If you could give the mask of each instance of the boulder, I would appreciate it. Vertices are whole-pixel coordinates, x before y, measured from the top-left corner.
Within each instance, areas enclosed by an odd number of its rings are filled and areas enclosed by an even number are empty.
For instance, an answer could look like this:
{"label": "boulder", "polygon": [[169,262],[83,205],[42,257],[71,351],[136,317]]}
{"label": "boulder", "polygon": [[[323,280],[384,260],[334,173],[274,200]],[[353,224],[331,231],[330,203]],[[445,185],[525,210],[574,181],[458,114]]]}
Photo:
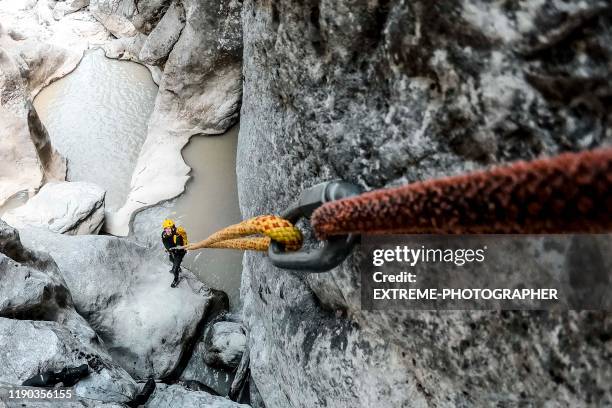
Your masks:
{"label": "boulder", "polygon": [[98,234],[104,220],[104,205],[105,191],[95,184],[87,182],[61,182],[59,183],[49,183],[43,186],[38,193],[24,205],[6,213],[1,218],[17,229],[27,226],[45,228],[53,232],[71,235],[86,234]]}
{"label": "boulder", "polygon": [[246,408],[250,406],[243,404],[239,404],[223,397],[214,396],[204,391],[191,391],[178,384],[172,385],[159,384],[149,400],[145,406],[147,408],[168,408],[172,407],[195,408],[237,408],[242,407]]}
{"label": "boulder", "polygon": [[154,65],[161,64],[167,58],[175,44],[178,40],[182,30],[185,25],[185,12],[180,2],[174,2],[166,12],[162,18],[153,30],[148,36],[139,54],[139,59],[146,64]]}
{"label": "boulder", "polygon": [[227,308],[227,295],[207,288],[190,272],[183,268],[181,281],[177,288],[170,288],[173,277],[169,272],[171,267],[169,261],[161,262],[143,247],[131,241],[110,236],[70,236],[54,234],[35,229],[23,229],[21,233],[23,241],[28,245],[48,252],[54,259],[72,294],[76,308],[83,315],[104,341],[112,357],[133,376],[138,379],[170,377],[176,375],[182,360],[188,358],[199,331],[207,318]]}
{"label": "boulder", "polygon": [[109,31],[117,38],[134,36],[137,32],[134,26],[130,20],[136,11],[135,0],[90,0],[89,9],[92,15]]}
{"label": "boulder", "polygon": [[91,373],[75,385],[75,393],[80,397],[109,402],[125,402],[132,399],[137,389],[136,384],[125,371],[112,361],[110,357],[78,341],[68,329],[55,322],[45,321],[17,320],[0,318],[0,346],[3,351],[0,355],[0,381],[15,385],[20,385],[26,380],[47,370],[59,371],[65,367],[72,367],[87,363]]}
{"label": "boulder", "polygon": [[48,370],[58,371],[67,366],[72,367],[87,364],[90,370],[90,375],[78,383],[76,392],[79,396],[107,401],[124,402],[130,400],[136,391],[136,384],[124,370],[113,362],[100,339],[83,318],[76,313],[70,293],[55,263],[49,255],[23,246],[17,231],[0,221],[0,346],[3,351],[0,361],[0,382],[19,385],[28,378]]}
{"label": "boulder", "polygon": [[208,323],[201,338],[198,342],[188,363],[180,376],[180,380],[189,383],[201,384],[221,396],[228,396],[235,376],[235,370],[245,349],[246,337],[243,332],[238,316],[230,314],[221,314]]}
{"label": "boulder", "polygon": [[58,1],[55,5],[53,9],[53,17],[57,20],[59,20],[67,14],[73,13],[89,5],[89,0],[66,0],[64,1]]}
{"label": "boulder", "polygon": [[222,321],[213,324],[209,336],[206,337],[207,348],[204,354],[204,360],[209,366],[224,368],[228,370],[232,370],[236,368],[240,361],[246,345],[246,336],[240,323],[232,322]]}
{"label": "boulder", "polygon": [[[239,196],[243,217],[282,212],[305,187],[336,177],[373,189],[460,173],[501,163],[611,144],[610,93],[611,55],[609,2],[568,2],[553,0],[507,4],[472,0],[391,2],[345,1],[325,2],[263,2],[248,0],[243,2],[244,82],[237,167]],[[612,362],[609,358],[611,316],[601,312],[552,312],[400,311],[368,312],[360,309],[359,257],[355,255],[327,274],[299,275],[273,267],[262,254],[245,253],[242,290],[245,323],[249,332],[251,373],[267,408],[324,406],[345,407],[482,406],[547,403],[564,406],[612,404],[609,380],[612,376]]]}
{"label": "boulder", "polygon": [[0,317],[4,317],[29,320],[43,320],[54,321],[65,326],[83,343],[95,347],[100,343],[100,339],[83,318],[75,311],[71,295],[53,259],[46,253],[24,247],[16,230],[0,220],[0,269],[3,273],[0,283]]}

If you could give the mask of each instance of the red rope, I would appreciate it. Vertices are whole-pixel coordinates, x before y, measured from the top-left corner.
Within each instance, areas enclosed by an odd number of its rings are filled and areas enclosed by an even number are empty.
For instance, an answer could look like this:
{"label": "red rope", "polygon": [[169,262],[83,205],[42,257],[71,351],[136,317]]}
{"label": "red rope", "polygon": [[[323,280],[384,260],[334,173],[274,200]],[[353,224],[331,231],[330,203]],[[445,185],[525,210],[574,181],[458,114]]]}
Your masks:
{"label": "red rope", "polygon": [[350,233],[426,233],[459,234],[482,233],[555,233],[586,232],[595,233],[612,231],[612,148],[564,154],[556,157],[528,162],[520,162],[507,166],[470,174],[416,183],[397,188],[372,191],[358,196],[327,203],[317,209],[312,215],[311,222],[319,239]]}

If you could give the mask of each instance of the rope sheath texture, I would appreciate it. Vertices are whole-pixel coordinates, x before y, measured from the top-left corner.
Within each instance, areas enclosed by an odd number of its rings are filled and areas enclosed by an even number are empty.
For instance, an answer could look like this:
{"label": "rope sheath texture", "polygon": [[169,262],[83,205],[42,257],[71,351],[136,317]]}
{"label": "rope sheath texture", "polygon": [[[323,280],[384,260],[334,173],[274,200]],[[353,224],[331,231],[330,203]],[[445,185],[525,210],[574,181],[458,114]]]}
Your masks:
{"label": "rope sheath texture", "polygon": [[402,233],[418,234],[539,233],[569,233],[573,232],[596,233],[612,231],[612,148],[577,153],[567,153],[553,158],[517,163],[481,172],[415,183],[397,188],[372,191],[358,196],[327,203],[315,210],[311,218],[311,223],[318,238],[322,240],[331,236],[352,233],[385,234]]}
{"label": "rope sheath texture", "polygon": [[[294,251],[300,248],[302,244],[302,235],[300,231],[288,221],[280,217],[272,215],[264,215],[245,220],[237,224],[232,225],[216,232],[204,240],[186,246],[185,249],[190,250],[202,248],[219,248],[266,251],[272,239],[284,245],[285,249],[289,251]],[[263,236],[253,236],[251,235],[265,235]]]}

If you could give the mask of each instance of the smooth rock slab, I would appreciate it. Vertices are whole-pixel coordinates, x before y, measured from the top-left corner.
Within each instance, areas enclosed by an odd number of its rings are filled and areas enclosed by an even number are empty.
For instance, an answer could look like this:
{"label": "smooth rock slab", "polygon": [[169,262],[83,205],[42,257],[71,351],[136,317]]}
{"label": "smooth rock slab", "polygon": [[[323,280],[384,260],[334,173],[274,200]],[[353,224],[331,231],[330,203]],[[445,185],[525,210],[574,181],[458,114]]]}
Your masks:
{"label": "smooth rock slab", "polygon": [[203,391],[190,391],[178,384],[169,386],[164,384],[158,384],[156,390],[144,407],[151,408],[170,408],[174,407],[191,408],[230,408],[249,407],[248,405],[236,403],[226,398],[212,395]]}
{"label": "smooth rock slab", "polygon": [[8,212],[1,218],[15,228],[32,227],[45,228],[53,232],[71,235],[86,234],[97,234],[101,228],[104,218],[105,191],[95,184],[86,182],[62,182],[45,184],[39,192],[24,205]]}
{"label": "smooth rock slab", "polygon": [[76,308],[87,320],[104,341],[114,359],[136,378],[144,379],[150,376],[162,378],[172,374],[195,334],[198,324],[217,307],[227,309],[227,296],[221,292],[211,290],[198,281],[192,273],[183,269],[181,282],[177,288],[169,287],[173,277],[169,272],[171,265],[167,262],[161,262],[143,247],[129,240],[108,236],[70,236],[54,234],[38,229],[23,229],[21,233],[22,239],[27,245],[49,252],[55,260],[72,294]]}

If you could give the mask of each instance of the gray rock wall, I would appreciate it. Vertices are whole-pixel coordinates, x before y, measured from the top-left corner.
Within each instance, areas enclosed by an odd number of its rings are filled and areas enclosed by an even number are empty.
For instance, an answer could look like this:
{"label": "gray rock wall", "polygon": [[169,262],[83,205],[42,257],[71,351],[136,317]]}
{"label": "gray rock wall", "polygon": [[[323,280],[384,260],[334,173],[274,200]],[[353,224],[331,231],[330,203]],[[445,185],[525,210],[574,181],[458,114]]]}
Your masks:
{"label": "gray rock wall", "polygon": [[[534,2],[484,2],[475,0],[413,1],[327,1],[287,2],[246,0],[243,5],[244,82],[237,170],[243,217],[279,212],[306,187],[331,178],[341,178],[371,189],[459,173],[500,163],[611,144],[610,120],[610,3],[545,0]],[[244,321],[250,330],[251,374],[267,407],[346,407],[489,406],[503,404],[603,405],[611,403],[610,316],[604,313],[432,312],[367,313],[359,309],[359,277],[354,256],[327,275],[298,276],[272,267],[261,254],[245,254],[243,278]]]}

